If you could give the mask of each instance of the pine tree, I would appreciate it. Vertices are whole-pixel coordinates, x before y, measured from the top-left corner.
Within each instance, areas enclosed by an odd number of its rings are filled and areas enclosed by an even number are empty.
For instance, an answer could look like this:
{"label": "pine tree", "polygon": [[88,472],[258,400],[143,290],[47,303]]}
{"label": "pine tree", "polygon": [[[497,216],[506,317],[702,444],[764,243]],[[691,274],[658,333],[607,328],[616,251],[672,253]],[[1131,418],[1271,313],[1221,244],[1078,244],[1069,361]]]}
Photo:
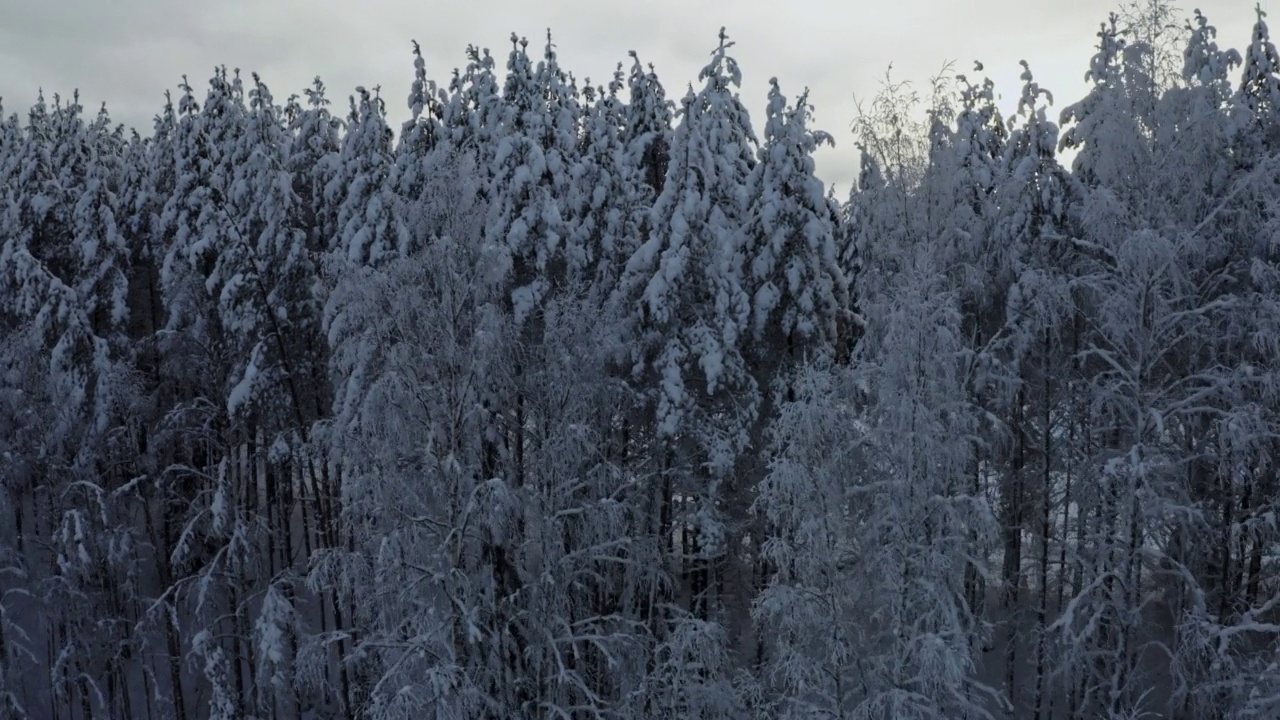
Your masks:
{"label": "pine tree", "polygon": [[1229,70],[1242,64],[1242,58],[1236,50],[1221,50],[1216,42],[1217,30],[1197,8],[1193,21],[1188,22],[1186,29],[1190,33],[1183,55],[1182,79],[1188,86],[1205,88],[1210,91],[1219,106],[1223,106],[1229,101],[1232,90],[1228,80]]}
{"label": "pine tree", "polygon": [[415,77],[408,100],[411,116],[402,126],[395,152],[395,164],[389,180],[404,208],[406,228],[410,236],[410,249],[415,250],[424,246],[433,234],[430,218],[424,211],[428,203],[424,202],[431,181],[430,174],[432,167],[430,157],[441,143],[444,132],[441,123],[443,108],[434,83],[427,78],[425,63],[416,40],[413,45]]}
{"label": "pine tree", "polygon": [[1265,21],[1266,14],[1258,4],[1255,8],[1257,18],[1253,28],[1251,41],[1242,58],[1242,75],[1234,102],[1238,128],[1245,136],[1247,152],[1262,154],[1273,152],[1280,142],[1280,85],[1280,57],[1269,35],[1269,29]]}
{"label": "pine tree", "polygon": [[1231,69],[1240,65],[1241,58],[1235,50],[1223,50],[1216,44],[1216,29],[1198,11],[1193,22],[1187,25],[1188,37],[1181,70],[1182,86],[1166,90],[1157,107],[1152,130],[1152,182],[1147,202],[1155,203],[1158,211],[1150,214],[1175,218],[1179,225],[1193,227],[1220,202],[1229,190],[1236,164],[1231,157],[1231,121],[1228,109],[1234,90],[1229,76]]}
{"label": "pine tree", "polygon": [[651,198],[645,191],[640,167],[633,163],[629,151],[625,126],[627,109],[618,95],[625,85],[620,64],[608,89],[583,89],[587,104],[584,112],[580,159],[572,169],[572,186],[568,193],[570,228],[566,250],[566,258],[570,279],[588,285],[588,293],[599,307],[605,307],[617,290],[626,263],[640,244],[642,228]]}
{"label": "pine tree", "polygon": [[752,287],[751,333],[757,346],[751,349],[757,366],[811,345],[828,346],[834,341],[838,316],[848,307],[847,281],[838,266],[834,241],[836,213],[825,197],[821,181],[815,177],[812,154],[822,142],[833,142],[828,134],[808,130],[807,92],[798,99],[794,108],[788,108],[775,78],[771,82],[760,160],[752,177],[744,254],[748,287]]}
{"label": "pine tree", "polygon": [[[736,90],[742,80],[738,65],[727,53],[732,46],[722,30],[719,46],[700,75],[702,90],[686,94],[672,145],[667,176],[652,212],[653,231],[629,262],[624,282],[637,302],[636,331],[646,342],[639,367],[649,371],[644,381],[656,397],[657,438],[681,474],[661,504],[681,502],[674,524],[680,534],[688,605],[699,621],[728,622],[739,628],[745,623],[746,599],[736,587],[727,597],[718,592],[728,570],[739,587],[748,571],[742,549],[731,541],[743,532],[751,489],[735,482],[731,472],[750,441],[751,430],[758,417],[760,392],[744,358],[744,344],[750,331],[750,304],[742,253],[747,216],[748,182],[755,163],[755,137]],[[692,624],[669,636],[669,642],[696,642],[684,632],[696,631],[697,643],[719,643],[717,625]],[[710,670],[689,683],[713,682],[723,668]]]}
{"label": "pine tree", "polygon": [[495,61],[487,48],[483,50],[470,45],[467,49],[468,63],[464,72],[455,70],[448,89],[448,98],[442,107],[443,124],[450,142],[457,152],[474,154],[475,165],[487,172],[492,168],[498,140],[501,136],[504,113],[503,89],[495,71]]}
{"label": "pine tree", "polygon": [[654,67],[650,64],[646,70],[633,50],[630,54],[633,62],[628,78],[629,95],[626,129],[633,163],[643,169],[643,179],[656,197],[662,193],[671,157],[671,130],[673,118],[672,105],[666,98],[665,90],[658,79]]}
{"label": "pine tree", "polygon": [[559,70],[549,37],[545,58],[535,71],[526,52],[528,43],[513,36],[504,95],[506,110],[504,133],[494,156],[492,198],[485,235],[495,257],[493,282],[509,284],[512,313],[518,326],[537,310],[554,287],[565,281],[564,243],[570,229],[562,199],[567,197],[577,144],[577,91],[566,74]]}
{"label": "pine tree", "polygon": [[[189,493],[179,521],[166,518],[173,592],[198,628],[213,635],[206,649],[207,681],[227,684],[210,690],[226,695],[240,714],[267,699],[252,692],[256,658],[249,645],[252,605],[261,573],[271,574],[280,561],[275,549],[285,530],[276,516],[279,486],[274,479],[281,452],[268,462],[266,449],[278,441],[279,417],[268,418],[263,407],[267,397],[300,379],[293,376],[281,324],[303,321],[306,303],[274,273],[287,277],[308,261],[304,233],[294,226],[292,179],[285,171],[288,146],[281,112],[257,77],[247,99],[241,77],[218,69],[203,107],[197,106],[185,87],[177,133],[179,183],[161,221],[175,233],[161,272],[161,284],[171,311],[162,353],[187,365],[173,378],[182,388],[175,402],[186,411],[165,420],[174,423],[162,432],[190,443],[191,450],[170,459],[169,472],[188,481]],[[296,430],[299,394],[278,406]],[[266,512],[259,499],[263,493],[273,507]],[[261,542],[268,548],[261,556],[254,550]],[[190,583],[177,581],[185,574],[196,578]]]}
{"label": "pine tree", "polygon": [[[667,181],[653,209],[655,231],[628,263],[627,274],[641,282],[640,315],[643,324],[669,329],[670,335],[658,353],[657,369],[664,380],[659,402],[659,421],[666,435],[675,435],[695,400],[684,392],[686,362],[697,362],[707,395],[715,395],[719,387],[745,381],[738,340],[748,328],[749,300],[744,289],[739,256],[749,175],[755,164],[751,145],[755,142],[742,105],[731,92],[741,80],[736,63],[725,54],[730,46],[723,35],[720,47],[700,76],[706,83],[702,91],[685,97],[675,138]],[[732,439],[726,438],[709,448],[720,473],[731,456]]]}
{"label": "pine tree", "polygon": [[1147,142],[1141,128],[1142,119],[1136,110],[1137,94],[1147,90],[1142,87],[1135,87],[1126,71],[1125,58],[1127,46],[1116,14],[1112,13],[1098,32],[1099,45],[1084,79],[1093,85],[1085,98],[1063,109],[1059,122],[1065,128],[1060,141],[1060,150],[1077,150],[1072,166],[1072,176],[1089,188],[1105,187],[1109,193],[1136,208],[1139,204],[1132,200],[1134,192],[1141,193],[1145,180]]}
{"label": "pine tree", "polygon": [[[1021,590],[1028,585],[1027,564],[1036,550],[1038,570],[1034,625],[1041,638],[1048,620],[1048,567],[1057,476],[1063,462],[1053,447],[1055,414],[1061,389],[1053,383],[1065,373],[1061,349],[1074,312],[1068,283],[1076,261],[1073,214],[1078,195],[1076,181],[1057,163],[1058,127],[1047,119],[1043,100],[1053,100],[1036,82],[1025,61],[1022,93],[1002,163],[1002,184],[997,193],[1000,209],[993,230],[996,245],[1003,253],[999,261],[1003,310],[1001,329],[991,338],[992,356],[1006,367],[993,375],[992,409],[999,413],[1003,438],[993,439],[992,468],[996,474],[1003,549],[999,608],[1002,612],[1005,688],[1016,709],[1022,709],[1027,696],[1018,694],[1019,655],[1025,649],[1019,642],[1029,624]],[[1043,708],[1047,683],[1046,646],[1039,640],[1035,650],[1035,711]],[[1028,547],[1032,531],[1038,536],[1038,547]]]}
{"label": "pine tree", "polygon": [[331,114],[325,86],[317,76],[311,86],[305,90],[306,106],[302,106],[293,96],[284,110],[291,138],[286,167],[292,178],[293,190],[299,201],[302,217],[298,219],[307,234],[306,245],[313,260],[329,249],[331,240],[339,234],[337,197],[330,198],[325,194],[326,187],[339,170],[342,141],[340,137],[342,122]]}
{"label": "pine tree", "polygon": [[[963,74],[956,78],[961,84],[959,109],[956,115],[951,153],[933,159],[953,214],[948,220],[954,245],[952,250],[964,289],[967,312],[972,314],[969,322],[975,323],[977,343],[982,344],[992,333],[990,318],[992,308],[999,305],[1001,248],[993,246],[992,228],[994,217],[993,195],[1002,182],[1000,160],[1008,141],[1008,130],[995,101],[994,83],[985,77],[980,85],[971,83]],[[975,69],[980,72],[983,68],[979,62]]]}
{"label": "pine tree", "polygon": [[[107,557],[103,545],[129,546],[127,521],[115,525],[117,507],[106,497],[125,483],[113,442],[114,425],[127,396],[124,331],[129,253],[118,221],[123,135],[102,111],[93,123],[85,123],[77,94],[67,103],[56,97],[52,109],[40,98],[32,109],[23,138],[12,123],[5,142],[3,202],[7,210],[0,219],[0,255],[5,269],[0,274],[0,324],[11,337],[2,347],[5,395],[27,407],[10,415],[14,446],[7,454],[6,505],[12,504],[17,546],[31,565],[47,563],[51,570],[28,590],[44,622],[29,628],[14,627],[6,616],[6,668],[18,660],[17,651],[37,633],[45,635],[41,661],[50,667],[48,691],[6,701],[16,706],[37,703],[86,714],[102,707],[104,687],[123,678],[106,663],[119,657],[115,649],[132,644],[131,634],[102,617],[115,603],[129,600],[132,555],[125,551]],[[69,526],[74,526],[74,551],[60,556],[57,549]],[[113,574],[121,578],[119,594],[100,590]],[[27,573],[14,567],[18,581]]]}
{"label": "pine tree", "polygon": [[409,251],[411,238],[405,224],[401,204],[389,181],[395,162],[392,143],[393,133],[386,123],[384,103],[379,96],[361,87],[350,100],[350,111],[337,169],[325,187],[325,200],[338,207],[337,234],[330,239],[330,250],[339,250],[348,262],[376,263]]}
{"label": "pine tree", "polygon": [[[167,351],[177,346],[169,332],[169,311],[162,270],[176,233],[176,217],[170,204],[181,182],[192,182],[178,150],[187,136],[181,128],[178,110],[167,93],[164,109],[154,118],[154,132],[134,155],[139,165],[126,197],[131,197],[127,226],[132,240],[131,317],[129,336],[134,344],[132,363],[138,380],[133,462],[138,474],[159,478],[191,460],[191,446],[184,432],[187,384],[176,379],[181,373],[181,363],[166,362]],[[169,594],[150,604],[146,612],[139,612],[139,627],[147,632],[147,645],[155,659],[152,667],[144,671],[150,697],[173,706],[176,718],[185,718],[189,710],[183,672],[183,641],[176,596]],[[156,583],[160,588],[173,588],[177,569],[171,561],[183,505],[190,501],[191,488],[181,482],[139,488],[143,501],[141,524],[148,546],[153,548]],[[179,102],[188,116],[196,105],[185,82],[185,91]]]}

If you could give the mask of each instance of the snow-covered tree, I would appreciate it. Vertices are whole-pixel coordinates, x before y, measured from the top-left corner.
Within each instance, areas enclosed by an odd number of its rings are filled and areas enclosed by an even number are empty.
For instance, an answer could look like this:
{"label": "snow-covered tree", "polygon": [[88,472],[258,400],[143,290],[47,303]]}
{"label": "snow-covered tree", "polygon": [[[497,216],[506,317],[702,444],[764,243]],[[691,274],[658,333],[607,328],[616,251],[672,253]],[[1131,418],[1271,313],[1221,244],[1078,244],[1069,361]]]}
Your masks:
{"label": "snow-covered tree", "polygon": [[565,244],[570,232],[566,202],[577,151],[578,114],[577,89],[559,66],[549,37],[544,60],[535,69],[527,53],[527,42],[513,35],[504,96],[506,110],[494,160],[485,242],[491,246],[495,263],[492,281],[510,285],[510,301],[515,322],[518,326],[537,310],[554,287],[565,282]]}
{"label": "snow-covered tree", "polygon": [[410,118],[402,124],[395,150],[395,164],[387,181],[401,200],[406,229],[410,237],[409,247],[418,248],[427,245],[433,233],[429,215],[424,210],[428,204],[425,197],[431,190],[433,164],[432,159],[447,142],[442,122],[443,112],[442,95],[434,82],[428,78],[420,46],[415,40],[413,44],[414,66],[414,79],[408,99]]}
{"label": "snow-covered tree", "polygon": [[1260,4],[1255,7],[1256,21],[1253,27],[1251,41],[1241,58],[1242,74],[1234,102],[1237,126],[1246,137],[1244,141],[1249,152],[1260,154],[1272,152],[1280,145],[1280,121],[1276,121],[1280,113],[1280,55],[1270,37],[1265,13]]}
{"label": "snow-covered tree", "polygon": [[[673,520],[680,548],[683,602],[699,622],[728,623],[734,643],[744,643],[752,572],[749,548],[744,538],[752,489],[750,475],[732,472],[749,444],[759,418],[760,390],[747,364],[743,349],[750,332],[750,300],[743,254],[751,174],[756,162],[756,140],[737,90],[742,78],[723,31],[718,48],[700,75],[702,88],[685,96],[671,149],[666,181],[652,211],[653,230],[628,263],[623,283],[636,303],[633,349],[637,381],[655,397],[657,438],[667,456],[664,466],[676,472],[669,489],[662,490],[658,513]],[[687,632],[698,628],[699,643],[715,642],[703,634],[726,625],[682,625]],[[714,683],[722,668],[686,678],[692,683]],[[683,633],[665,639],[675,643]]]}
{"label": "snow-covered tree", "polygon": [[943,270],[924,245],[906,249],[891,295],[862,295],[868,325],[853,368],[815,363],[799,376],[796,400],[783,406],[775,427],[779,454],[756,502],[773,529],[763,548],[777,573],[757,600],[755,613],[770,634],[769,678],[778,685],[783,717],[983,717],[999,700],[975,680],[977,657],[985,632],[965,589],[967,567],[993,537],[994,521],[983,500],[969,493],[970,454],[977,415],[967,403],[962,377],[968,369],[960,339],[957,296],[945,290]]}
{"label": "snow-covered tree", "polygon": [[504,116],[503,85],[498,79],[495,61],[489,50],[468,46],[466,54],[468,62],[464,71],[455,70],[448,86],[448,97],[443,101],[442,120],[447,137],[457,152],[474,154],[476,165],[487,172],[492,167]]}
{"label": "snow-covered tree", "polygon": [[726,36],[676,110],[652,67],[632,55],[603,87],[576,83],[550,38],[537,54],[516,38],[504,74],[488,51],[472,46],[447,83],[435,84],[415,43],[406,123],[391,128],[379,91],[357,90],[344,120],[333,115],[319,80],[280,107],[258,76],[220,68],[199,92],[184,80],[147,129],[130,132],[55,95],[0,121],[0,717],[504,718],[801,717],[1273,719],[1280,701],[1277,547],[1280,309],[1276,59],[1261,10],[1246,54],[1227,49],[1199,11],[1176,49],[1169,0],[1132,0],[1103,26],[1085,96],[1050,123],[1047,94],[1025,68],[1014,118],[1002,118],[994,84],[943,72],[923,96],[893,77],[854,120],[855,187],[841,207],[818,178],[808,94],[789,106],[775,80],[754,130]]}
{"label": "snow-covered tree", "polygon": [[1185,227],[1192,227],[1221,202],[1230,187],[1236,163],[1231,156],[1231,120],[1228,109],[1234,89],[1229,73],[1242,62],[1237,51],[1219,48],[1216,39],[1217,31],[1199,11],[1187,26],[1188,36],[1181,73],[1182,86],[1168,88],[1161,97],[1152,121],[1152,167],[1149,189],[1143,202],[1154,206],[1146,216],[1168,218]]}
{"label": "snow-covered tree", "polygon": [[662,192],[670,160],[673,113],[672,105],[651,64],[646,68],[641,62],[637,54],[633,51],[629,54],[633,62],[628,78],[629,98],[627,109],[626,129],[633,162],[641,168],[644,181],[652,189],[654,198]]}
{"label": "snow-covered tree", "polygon": [[815,177],[812,154],[822,142],[832,142],[828,134],[807,128],[810,109],[806,92],[789,108],[775,79],[771,81],[760,159],[751,180],[744,248],[745,281],[753,297],[750,317],[753,365],[767,365],[808,345],[827,346],[834,343],[837,325],[848,305],[847,281],[839,267],[835,239],[836,211],[825,197],[821,181]]}
{"label": "snow-covered tree", "polygon": [[1098,32],[1099,43],[1084,79],[1093,85],[1085,98],[1062,109],[1060,123],[1065,129],[1061,136],[1060,149],[1077,151],[1071,170],[1078,181],[1089,187],[1104,187],[1120,198],[1129,200],[1131,189],[1140,189],[1145,181],[1144,171],[1147,142],[1142,129],[1143,118],[1137,114],[1136,95],[1147,89],[1133,86],[1125,67],[1126,41],[1118,25],[1119,17],[1113,13]]}
{"label": "snow-covered tree", "polygon": [[330,249],[340,250],[348,261],[358,263],[376,263],[409,251],[411,237],[405,224],[401,204],[389,180],[395,163],[392,140],[394,134],[386,123],[385,106],[379,95],[364,88],[357,88],[358,100],[352,95],[346,130],[336,172],[330,178],[324,189],[326,202],[338,205],[337,234],[330,239]]}
{"label": "snow-covered tree", "polygon": [[584,96],[588,101],[584,111],[580,158],[572,170],[572,185],[568,194],[570,229],[565,252],[570,282],[587,284],[591,295],[600,307],[606,306],[617,290],[625,265],[641,242],[641,234],[652,198],[646,191],[641,168],[631,157],[626,124],[627,108],[619,97],[624,83],[620,64],[608,89],[584,89]]}
{"label": "snow-covered tree", "polygon": [[300,216],[298,221],[307,235],[306,244],[309,252],[314,258],[328,250],[331,239],[340,233],[337,218],[339,197],[326,197],[325,189],[340,167],[339,157],[342,146],[340,135],[341,121],[331,114],[325,86],[317,76],[311,86],[304,91],[306,99],[305,108],[295,97],[291,97],[284,111],[290,136],[290,147],[285,167],[292,177],[293,191],[298,199]]}

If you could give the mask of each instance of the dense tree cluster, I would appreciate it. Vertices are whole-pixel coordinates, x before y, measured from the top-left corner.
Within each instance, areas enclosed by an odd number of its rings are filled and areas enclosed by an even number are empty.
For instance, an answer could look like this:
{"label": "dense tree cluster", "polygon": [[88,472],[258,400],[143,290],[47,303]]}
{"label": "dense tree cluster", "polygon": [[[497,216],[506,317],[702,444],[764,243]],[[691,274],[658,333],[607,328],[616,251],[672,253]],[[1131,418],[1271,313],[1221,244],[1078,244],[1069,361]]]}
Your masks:
{"label": "dense tree cluster", "polygon": [[1016,114],[1003,118],[990,80],[943,76],[928,101],[890,81],[853,125],[863,169],[847,202],[837,202],[815,175],[813,152],[832,137],[812,128],[807,92],[790,99],[773,80],[759,127],[751,123],[727,36],[678,102],[634,54],[602,87],[574,80],[548,37],[542,50],[513,35],[506,63],[474,46],[444,86],[429,79],[416,44],[407,123],[389,128],[380,90],[357,89],[345,113],[332,110],[322,82],[280,104],[260,78],[218,68],[203,92],[184,81],[143,136],[58,96],[0,121],[0,719],[505,718],[1168,718],[1239,720],[1280,717],[1280,128],[1280,61],[1261,12],[1245,52],[1223,49],[1200,11],[1181,31],[1163,0],[1143,0],[1101,25],[1086,97],[1058,111],[1025,62]]}

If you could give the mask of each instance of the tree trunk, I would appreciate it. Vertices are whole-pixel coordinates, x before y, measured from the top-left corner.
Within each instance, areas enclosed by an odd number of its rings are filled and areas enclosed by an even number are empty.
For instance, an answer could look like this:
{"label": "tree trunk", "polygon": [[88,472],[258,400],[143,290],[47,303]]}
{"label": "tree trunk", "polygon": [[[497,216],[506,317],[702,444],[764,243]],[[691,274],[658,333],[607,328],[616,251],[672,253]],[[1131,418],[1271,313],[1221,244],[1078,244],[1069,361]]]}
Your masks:
{"label": "tree trunk", "polygon": [[1046,670],[1047,652],[1046,643],[1049,589],[1049,548],[1051,537],[1052,503],[1052,483],[1051,472],[1053,453],[1051,415],[1051,391],[1047,353],[1049,338],[1047,331],[1045,337],[1045,352],[1042,363],[1043,412],[1042,419],[1042,511],[1040,521],[1040,554],[1039,561],[1040,583],[1037,616],[1036,681],[1033,720],[1040,720],[1046,709]]}
{"label": "tree trunk", "polygon": [[1007,643],[1005,649],[1005,684],[1014,708],[1018,708],[1017,662],[1019,634],[1019,607],[1021,580],[1023,515],[1025,498],[1023,471],[1025,467],[1026,433],[1024,417],[1025,403],[1025,392],[1019,389],[1015,402],[1012,426],[1015,446],[1013,451],[1012,464],[1005,479],[1004,498],[1005,519],[1003,524],[1004,548],[1002,606],[1006,616]]}

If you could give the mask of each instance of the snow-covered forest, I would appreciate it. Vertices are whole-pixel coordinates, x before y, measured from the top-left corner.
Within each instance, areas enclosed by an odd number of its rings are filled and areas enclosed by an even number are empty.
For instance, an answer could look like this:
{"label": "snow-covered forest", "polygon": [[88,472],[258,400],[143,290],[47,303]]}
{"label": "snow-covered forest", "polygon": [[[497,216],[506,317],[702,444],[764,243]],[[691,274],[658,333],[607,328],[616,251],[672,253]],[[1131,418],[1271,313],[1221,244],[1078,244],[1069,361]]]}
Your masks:
{"label": "snow-covered forest", "polygon": [[[1084,98],[1057,103],[1024,62],[1021,88],[995,88],[979,67],[945,72],[923,91],[889,79],[838,141],[862,163],[850,197],[837,199],[814,174],[813,152],[834,138],[813,126],[806,92],[773,84],[766,98],[742,98],[732,42],[722,33],[696,81],[668,86],[634,53],[603,86],[574,79],[549,37],[466,51],[464,67],[433,81],[416,44],[405,61],[410,121],[389,128],[385,92],[363,89],[335,104],[321,81],[282,102],[259,77],[219,67],[206,85],[183,81],[142,134],[56,95],[0,120],[0,717],[4,720],[682,718],[1275,720],[1280,714],[1280,64],[1263,15],[1236,52],[1198,11],[1186,20],[1164,0],[1144,0],[1101,23]],[[996,93],[1020,98],[1011,117],[1000,113]]]}

